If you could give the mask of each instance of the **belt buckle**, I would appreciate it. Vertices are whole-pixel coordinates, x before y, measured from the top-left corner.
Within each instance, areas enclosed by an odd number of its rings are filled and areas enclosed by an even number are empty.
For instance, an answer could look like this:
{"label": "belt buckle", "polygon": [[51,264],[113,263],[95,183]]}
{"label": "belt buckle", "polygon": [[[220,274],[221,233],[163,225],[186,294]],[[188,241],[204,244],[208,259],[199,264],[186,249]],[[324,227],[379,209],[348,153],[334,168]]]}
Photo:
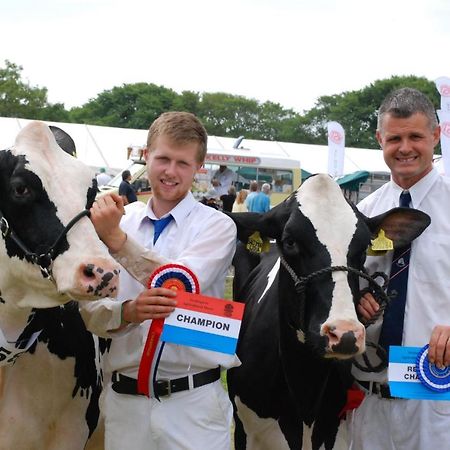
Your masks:
{"label": "belt buckle", "polygon": [[158,393],[159,396],[170,396],[172,392],[171,391],[171,380],[169,379],[164,378],[156,380],[156,385],[158,390],[161,389],[164,391],[162,393]]}

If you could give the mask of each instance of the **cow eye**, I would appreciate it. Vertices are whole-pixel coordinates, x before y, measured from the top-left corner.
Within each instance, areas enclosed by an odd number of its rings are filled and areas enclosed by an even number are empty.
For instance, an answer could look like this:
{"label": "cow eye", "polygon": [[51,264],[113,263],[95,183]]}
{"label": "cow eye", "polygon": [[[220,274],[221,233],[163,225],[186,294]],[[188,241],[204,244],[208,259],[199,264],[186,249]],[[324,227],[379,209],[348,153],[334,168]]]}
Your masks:
{"label": "cow eye", "polygon": [[283,247],[286,252],[291,253],[296,252],[298,251],[298,247],[296,241],[291,238],[287,238],[283,240]]}
{"label": "cow eye", "polygon": [[15,197],[20,198],[25,198],[29,196],[30,195],[30,191],[26,184],[19,182],[17,182],[12,184],[12,189]]}

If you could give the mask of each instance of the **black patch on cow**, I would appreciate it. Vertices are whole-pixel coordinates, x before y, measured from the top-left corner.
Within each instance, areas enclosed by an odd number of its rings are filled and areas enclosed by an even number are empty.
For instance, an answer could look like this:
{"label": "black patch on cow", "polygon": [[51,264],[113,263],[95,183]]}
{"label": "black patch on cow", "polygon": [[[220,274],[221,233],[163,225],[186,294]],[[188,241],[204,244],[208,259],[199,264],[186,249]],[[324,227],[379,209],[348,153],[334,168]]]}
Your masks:
{"label": "black patch on cow", "polygon": [[101,375],[97,371],[94,338],[91,333],[87,330],[79,312],[77,302],[73,301],[59,307],[40,309],[33,309],[29,322],[17,341],[27,342],[34,332],[42,330],[37,340],[27,351],[32,354],[36,351],[36,346],[41,343],[46,345],[49,352],[61,359],[75,358],[74,377],[75,381],[72,394],[73,398],[78,395],[90,399],[85,415],[90,437],[97,426],[99,415],[99,408],[98,403],[101,390]]}
{"label": "black patch on cow", "polygon": [[[0,151],[0,210],[8,221],[10,227],[30,251],[37,254],[45,253],[54,243],[65,228],[56,215],[57,209],[55,205],[49,198],[38,176],[25,168],[27,161],[24,155],[14,156],[10,150]],[[16,256],[31,262],[31,260],[17,244],[7,236],[5,242],[8,257]],[[64,252],[70,247],[65,237],[56,250],[55,256]]]}

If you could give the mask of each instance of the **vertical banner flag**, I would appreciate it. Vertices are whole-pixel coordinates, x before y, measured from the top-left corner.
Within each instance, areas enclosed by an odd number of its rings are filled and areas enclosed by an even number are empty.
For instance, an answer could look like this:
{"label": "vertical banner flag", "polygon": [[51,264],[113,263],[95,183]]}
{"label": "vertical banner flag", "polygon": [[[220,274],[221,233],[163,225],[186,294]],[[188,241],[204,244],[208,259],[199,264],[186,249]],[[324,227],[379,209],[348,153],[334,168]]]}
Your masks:
{"label": "vertical banner flag", "polygon": [[435,82],[436,87],[441,96],[441,109],[437,111],[441,129],[441,143],[442,159],[445,176],[450,176],[450,78],[444,77],[439,77]]}
{"label": "vertical banner flag", "polygon": [[436,82],[435,83],[436,87],[439,92],[441,96],[441,110],[445,113],[446,113],[450,114],[450,78],[446,77],[441,77],[434,81]]}
{"label": "vertical banner flag", "polygon": [[328,130],[328,174],[334,177],[339,177],[343,175],[344,162],[345,142],[345,133],[343,127],[337,122],[328,122],[327,126]]}

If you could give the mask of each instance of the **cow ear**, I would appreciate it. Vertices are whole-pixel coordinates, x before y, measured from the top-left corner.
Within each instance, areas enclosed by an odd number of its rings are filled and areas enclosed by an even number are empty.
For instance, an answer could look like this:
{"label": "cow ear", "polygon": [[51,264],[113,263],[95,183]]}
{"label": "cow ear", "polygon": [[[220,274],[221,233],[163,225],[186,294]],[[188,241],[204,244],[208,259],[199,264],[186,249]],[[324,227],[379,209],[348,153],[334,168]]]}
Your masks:
{"label": "cow ear", "polygon": [[391,209],[387,212],[371,218],[364,217],[369,228],[374,235],[377,235],[380,229],[383,229],[386,237],[393,241],[394,248],[404,247],[409,244],[423,232],[429,225],[431,221],[430,217],[424,212],[410,208],[398,208]]}
{"label": "cow ear", "polygon": [[237,227],[237,236],[239,240],[245,244],[247,244],[250,236],[257,232],[259,232],[262,239],[269,238],[278,239],[280,234],[280,223],[283,221],[279,215],[279,210],[280,204],[266,213],[255,213],[251,212],[237,213],[226,213],[235,223]]}
{"label": "cow ear", "polygon": [[50,125],[49,127],[53,134],[57,143],[64,151],[72,156],[76,157],[76,148],[75,143],[71,137],[64,131],[58,127]]}

